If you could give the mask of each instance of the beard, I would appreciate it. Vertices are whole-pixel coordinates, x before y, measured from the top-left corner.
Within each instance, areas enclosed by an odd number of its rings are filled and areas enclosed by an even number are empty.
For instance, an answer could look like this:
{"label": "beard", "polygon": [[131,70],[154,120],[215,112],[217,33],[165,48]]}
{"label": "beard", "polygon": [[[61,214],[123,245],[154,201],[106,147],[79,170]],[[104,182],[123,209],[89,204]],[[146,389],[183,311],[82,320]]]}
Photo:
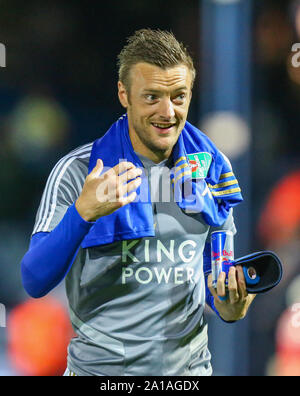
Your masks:
{"label": "beard", "polygon": [[174,127],[174,131],[172,130],[169,135],[165,136],[157,134],[152,125],[150,121],[144,124],[140,121],[133,118],[132,119],[131,125],[135,135],[134,139],[138,141],[139,147],[141,144],[149,150],[156,155],[160,157],[164,156],[166,153],[170,154],[173,148],[177,141],[182,129],[183,128],[179,129],[178,123]]}

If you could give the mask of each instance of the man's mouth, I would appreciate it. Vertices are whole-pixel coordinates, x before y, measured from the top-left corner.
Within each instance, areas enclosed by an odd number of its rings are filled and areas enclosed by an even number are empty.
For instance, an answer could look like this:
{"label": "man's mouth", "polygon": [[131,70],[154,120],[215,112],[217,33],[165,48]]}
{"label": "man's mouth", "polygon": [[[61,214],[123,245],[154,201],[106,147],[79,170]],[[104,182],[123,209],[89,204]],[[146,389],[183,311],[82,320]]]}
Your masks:
{"label": "man's mouth", "polygon": [[152,125],[156,128],[160,129],[161,130],[168,130],[175,126],[177,124],[175,123],[152,123]]}

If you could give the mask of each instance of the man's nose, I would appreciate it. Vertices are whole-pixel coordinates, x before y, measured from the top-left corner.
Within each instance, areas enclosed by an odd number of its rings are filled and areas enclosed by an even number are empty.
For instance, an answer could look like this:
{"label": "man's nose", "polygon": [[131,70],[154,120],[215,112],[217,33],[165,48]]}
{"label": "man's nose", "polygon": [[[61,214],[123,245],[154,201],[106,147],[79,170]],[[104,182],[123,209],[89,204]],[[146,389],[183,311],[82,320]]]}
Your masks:
{"label": "man's nose", "polygon": [[160,116],[168,120],[174,120],[175,116],[174,106],[170,98],[165,98],[161,101],[160,110]]}

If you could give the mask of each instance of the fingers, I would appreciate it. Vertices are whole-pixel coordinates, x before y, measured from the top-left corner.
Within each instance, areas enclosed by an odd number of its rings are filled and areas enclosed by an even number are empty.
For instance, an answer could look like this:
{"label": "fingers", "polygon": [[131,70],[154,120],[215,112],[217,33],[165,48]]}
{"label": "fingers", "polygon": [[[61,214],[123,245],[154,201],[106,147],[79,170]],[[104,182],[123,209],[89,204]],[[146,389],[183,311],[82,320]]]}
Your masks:
{"label": "fingers", "polygon": [[[117,200],[119,204],[120,207],[124,206],[134,201],[137,195],[136,191],[137,189],[140,185],[142,181],[140,177],[137,177],[137,178],[128,183],[124,185],[119,187],[118,199]],[[124,195],[128,194],[127,195],[127,196]]]}
{"label": "fingers", "polygon": [[[122,161],[113,167],[108,169],[103,175],[109,176],[110,175],[118,176],[124,172],[128,171],[132,169],[139,169],[141,168],[137,168],[132,162],[125,161]],[[99,177],[103,169],[104,165],[102,160],[101,159],[97,159],[96,165],[90,173],[90,176],[97,177]],[[138,171],[137,173],[141,172],[142,171]]]}
{"label": "fingers", "polygon": [[217,291],[216,290],[212,285],[212,276],[210,273],[207,280],[207,285],[210,291],[210,292],[215,299],[217,298],[218,299]]}
{"label": "fingers", "polygon": [[137,189],[140,185],[142,181],[143,180],[139,177],[136,178],[130,182],[123,186],[124,193],[128,193],[132,192],[132,191]]}
{"label": "fingers", "polygon": [[119,177],[119,183],[122,184],[126,183],[130,180],[134,179],[142,175],[142,169],[140,168],[138,168],[134,167],[136,168],[131,168],[125,172],[121,175]]}
{"label": "fingers", "polygon": [[226,288],[225,284],[226,276],[225,272],[221,272],[218,278],[217,283],[217,293],[219,297],[224,298],[226,295]]}
{"label": "fingers", "polygon": [[223,288],[222,283],[224,281],[225,281],[225,272],[221,273],[218,280],[219,286],[219,290],[213,287],[212,284],[212,276],[211,274],[208,276],[207,285],[213,297],[219,301],[221,303],[225,300],[222,300],[226,294],[225,287],[225,283]]}
{"label": "fingers", "polygon": [[121,207],[126,205],[134,201],[136,197],[136,191],[133,191],[132,193],[125,197],[122,197],[119,202]]}
{"label": "fingers", "polygon": [[123,161],[119,163],[112,168],[117,176],[118,176],[124,172],[125,172],[131,169],[138,169],[132,162],[124,161]]}
{"label": "fingers", "polygon": [[[121,186],[126,183],[130,180],[134,179],[142,175],[142,169],[135,166],[133,163],[124,161],[118,164],[112,168],[110,168],[102,174],[101,180],[109,183],[110,187],[114,187]],[[95,167],[91,173],[91,175],[95,177],[99,176],[103,168],[103,162],[99,158]],[[101,161],[102,165],[97,163]]]}
{"label": "fingers", "polygon": [[[242,267],[240,266],[232,266],[229,271],[228,276],[228,285],[226,288],[226,276],[225,272],[221,272],[217,281],[217,288],[215,289],[212,285],[212,278],[209,274],[208,281],[208,287],[212,295],[216,298],[221,302],[227,301],[231,304],[235,304],[246,299],[248,295],[246,288],[246,285]],[[227,292],[226,294],[228,288],[228,300],[225,299]]]}
{"label": "fingers", "polygon": [[243,300],[247,298],[248,294],[247,290],[246,289],[246,284],[243,270],[242,266],[239,265],[235,267],[237,272],[237,276],[238,290],[240,297]]}
{"label": "fingers", "polygon": [[239,289],[238,291],[237,272],[236,267],[232,266],[229,271],[228,276],[228,285],[229,297],[230,303],[232,303],[233,304],[238,302],[240,298]]}
{"label": "fingers", "polygon": [[[126,195],[136,190],[141,184],[142,180],[140,176],[142,172],[142,169],[134,168],[136,169],[131,169],[123,174],[123,175],[111,180],[110,189],[110,199],[115,200],[124,200]],[[128,180],[132,180],[129,183]]]}
{"label": "fingers", "polygon": [[[124,161],[109,169],[100,176],[97,180],[96,198],[100,202],[109,202],[118,203],[118,206],[122,206],[127,203],[133,202],[137,194],[133,195],[130,194],[138,188],[142,181],[140,177],[142,173],[142,169],[136,167],[133,163]],[[92,171],[94,178],[97,173],[97,167]]]}
{"label": "fingers", "polygon": [[229,300],[231,304],[234,304],[247,299],[248,293],[246,289],[246,284],[242,267],[240,266],[232,266],[229,271],[228,276],[228,286]]}
{"label": "fingers", "polygon": [[96,165],[95,166],[91,172],[90,173],[90,177],[99,177],[103,169],[103,161],[101,159],[97,159]]}
{"label": "fingers", "polygon": [[[137,177],[137,178],[128,183],[124,185],[119,185],[117,189],[115,191],[110,194],[109,199],[110,202],[114,202],[116,201],[120,203],[122,207],[123,205],[132,202],[136,197],[136,191],[139,186],[140,186],[141,182],[142,181],[140,177]],[[135,193],[134,198],[131,197],[133,197],[132,193]],[[131,198],[128,198],[130,194]]]}

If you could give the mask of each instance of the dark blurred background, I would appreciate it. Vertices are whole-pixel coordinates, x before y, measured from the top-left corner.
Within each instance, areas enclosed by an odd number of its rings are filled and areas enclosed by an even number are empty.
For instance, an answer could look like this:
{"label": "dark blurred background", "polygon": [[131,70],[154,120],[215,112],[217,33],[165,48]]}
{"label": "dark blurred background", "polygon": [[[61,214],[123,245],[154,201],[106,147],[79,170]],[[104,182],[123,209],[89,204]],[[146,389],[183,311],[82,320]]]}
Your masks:
{"label": "dark blurred background", "polygon": [[300,5],[298,1],[200,0],[141,0],[98,2],[68,1],[33,1],[1,0],[0,41],[6,47],[6,67],[0,67],[0,304],[0,375],[61,375],[65,366],[66,345],[72,333],[68,319],[64,285],[58,286],[49,296],[39,300],[30,299],[23,290],[20,275],[20,262],[28,247],[36,213],[47,178],[55,163],[72,149],[100,137],[123,111],[117,97],[117,56],[131,34],[138,29],[146,27],[172,30],[176,37],[188,47],[195,61],[197,76],[188,120],[208,134],[231,160],[246,200],[236,212],[238,235],[236,239],[237,255],[265,249],[274,250],[284,262],[284,276],[280,285],[268,294],[258,296],[243,324],[227,326],[207,312],[210,323],[210,343],[216,375],[300,375],[300,157],[299,136],[300,114],[300,67],[295,66],[292,44],[300,42]]}

